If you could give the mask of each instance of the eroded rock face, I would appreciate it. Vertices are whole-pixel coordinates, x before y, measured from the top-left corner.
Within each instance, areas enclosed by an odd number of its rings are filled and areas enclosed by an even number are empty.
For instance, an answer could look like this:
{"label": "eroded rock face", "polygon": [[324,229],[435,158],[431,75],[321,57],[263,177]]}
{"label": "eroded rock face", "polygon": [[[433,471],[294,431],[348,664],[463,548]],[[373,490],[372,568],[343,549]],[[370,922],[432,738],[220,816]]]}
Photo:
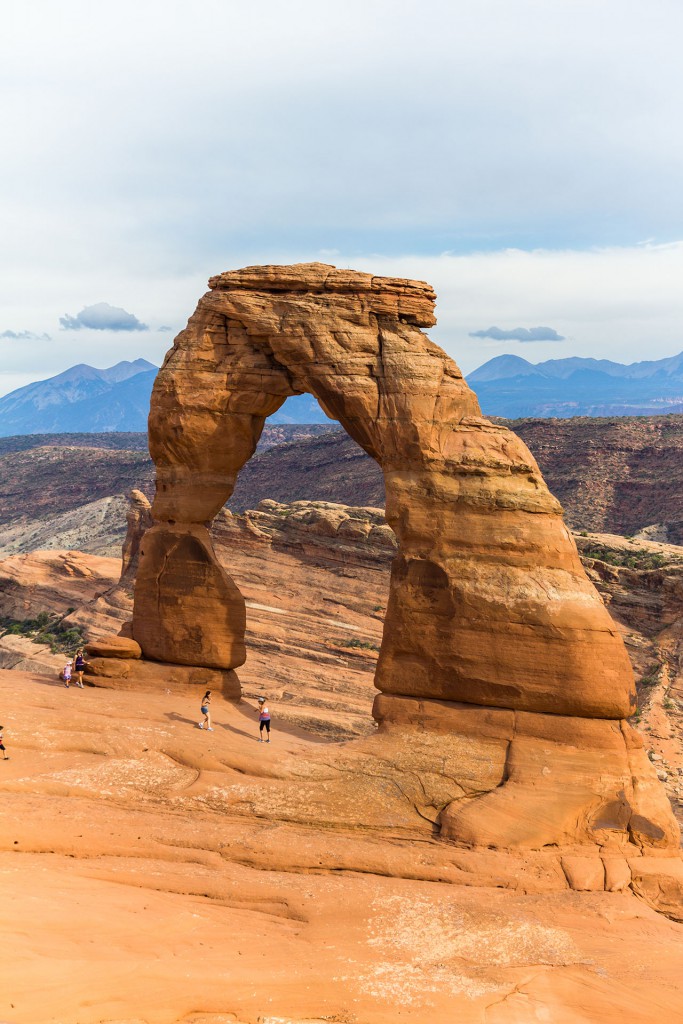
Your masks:
{"label": "eroded rock face", "polygon": [[[422,282],[380,278],[315,264],[290,267],[256,267],[217,276],[165,361],[154,388],[150,418],[150,449],[157,467],[157,491],[152,512],[155,523],[142,540],[132,631],[147,658],[230,671],[244,660],[244,606],[238,591],[215,557],[206,527],[230,497],[238,473],[255,449],[264,421],[289,395],[310,391],[382,467],[386,488],[386,518],[396,537],[387,613],[376,676],[379,751],[397,748],[392,770],[416,776],[426,804],[421,816],[457,845],[475,850],[540,851],[549,848],[556,878],[578,889],[619,886],[632,857],[678,855],[678,829],[649,760],[622,722],[634,709],[635,689],[631,667],[619,633],[580,562],[576,547],[528,449],[512,432],[483,418],[476,400],[453,361],[418,329],[433,325],[434,292]],[[357,797],[344,775],[335,804],[327,790],[321,795],[330,824],[358,814]],[[458,763],[448,786],[444,788],[438,734],[445,731]],[[287,812],[300,816],[302,795],[287,793]],[[339,530],[329,509],[319,528]],[[370,800],[370,815],[380,813],[381,798]],[[421,757],[417,736],[430,737]]]}
{"label": "eroded rock face", "polygon": [[126,517],[127,530],[122,549],[122,568],[119,586],[133,589],[138,569],[140,547],[144,534],[152,525],[151,505],[144,493],[137,489],[132,489],[129,495],[129,504]]}
{"label": "eroded rock face", "polygon": [[265,542],[274,547],[299,552],[303,555],[341,565],[355,564],[363,566],[388,568],[396,552],[397,544],[394,533],[386,523],[383,509],[371,507],[355,507],[321,501],[301,501],[285,504],[266,499],[254,510],[248,510],[241,515],[234,515],[226,509],[222,510],[212,523],[211,536],[218,545],[226,543],[233,547]]}
{"label": "eroded rock face", "polygon": [[[434,291],[423,282],[375,277],[318,264],[255,268],[218,275],[166,359],[155,385],[150,416],[150,449],[158,469],[153,516],[162,525],[147,533],[136,594],[133,633],[148,656],[175,661],[201,649],[199,664],[229,668],[241,663],[242,614],[226,615],[221,604],[224,581],[198,605],[170,596],[190,562],[167,557],[185,535],[192,550],[196,531],[217,514],[231,494],[238,471],[253,453],[265,420],[289,395],[309,391],[383,467],[387,493],[387,519],[399,540],[376,684],[382,692],[588,717],[622,718],[632,711],[634,690],[630,666],[622,643],[596,591],[586,578],[557,502],[549,492],[529,451],[513,433],[482,418],[477,401],[454,362],[418,329],[434,325]],[[203,639],[211,635],[211,657]]]}
{"label": "eroded rock face", "polygon": [[[179,526],[163,522],[153,526],[144,535],[135,590],[134,636],[148,658],[177,664],[230,670],[245,662],[244,632],[246,623],[245,603],[240,591],[217,561],[207,527],[197,524]],[[147,614],[139,615],[140,607],[146,609]]]}

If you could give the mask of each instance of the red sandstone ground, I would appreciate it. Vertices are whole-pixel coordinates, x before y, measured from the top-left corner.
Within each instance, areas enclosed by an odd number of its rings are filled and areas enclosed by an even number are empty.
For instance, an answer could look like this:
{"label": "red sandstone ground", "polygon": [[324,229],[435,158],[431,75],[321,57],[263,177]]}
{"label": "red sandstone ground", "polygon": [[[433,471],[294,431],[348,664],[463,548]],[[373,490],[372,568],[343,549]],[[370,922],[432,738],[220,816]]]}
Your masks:
{"label": "red sandstone ground", "polygon": [[[215,732],[199,732],[195,701],[180,693],[64,689],[56,679],[18,671],[0,672],[0,704],[11,761],[2,764],[0,944],[0,1019],[25,1024],[310,1024],[333,1020],[364,1024],[400,1020],[497,1024],[613,1022],[681,1020],[683,929],[655,913],[631,894],[523,892],[533,877],[521,874],[517,892],[496,888],[493,862],[486,885],[466,886],[468,866],[461,853],[419,827],[412,804],[379,776],[349,787],[343,773],[364,755],[347,737],[371,734],[372,673],[382,622],[390,549],[368,544],[349,527],[344,547],[325,527],[325,516],[308,525],[275,509],[250,519],[218,522],[217,541],[249,603],[249,661],[241,671],[247,698],[238,706],[214,699]],[[633,569],[593,558],[589,567],[613,605],[642,676],[656,656],[672,675],[640,690],[649,702],[641,722],[668,768],[668,789],[673,796],[680,736],[675,674],[680,648],[663,648],[677,623],[677,550],[601,538],[579,538],[591,550],[666,551],[666,567]],[[86,606],[69,617],[106,631],[127,612],[94,595],[111,589],[118,575],[118,561],[46,551],[3,562],[0,613],[15,615],[40,606],[65,612],[83,596]],[[273,700],[274,734],[269,747],[256,743],[254,694],[265,690]],[[393,826],[367,820],[378,793],[391,809]],[[325,803],[336,802],[347,823],[323,824]],[[26,638],[13,637],[23,652],[50,658]]]}
{"label": "red sandstone ground", "polygon": [[[254,704],[214,701],[214,733],[197,730],[195,701],[169,694],[66,689],[45,677],[2,672],[0,690],[12,760],[2,764],[2,898],[0,918],[0,1015],[13,1024],[172,1024],[349,1022],[368,1024],[401,1020],[489,1024],[646,1022],[681,1019],[683,930],[626,894],[524,893],[524,878],[517,893],[425,879],[447,878],[452,855],[446,844],[388,828],[318,830],[314,823],[283,822],[276,800],[269,815],[267,793],[297,763],[304,779],[310,759],[339,749],[278,720],[269,746],[256,743]],[[261,791],[267,798],[256,814],[239,794]],[[333,871],[317,865],[333,854],[339,866]]]}

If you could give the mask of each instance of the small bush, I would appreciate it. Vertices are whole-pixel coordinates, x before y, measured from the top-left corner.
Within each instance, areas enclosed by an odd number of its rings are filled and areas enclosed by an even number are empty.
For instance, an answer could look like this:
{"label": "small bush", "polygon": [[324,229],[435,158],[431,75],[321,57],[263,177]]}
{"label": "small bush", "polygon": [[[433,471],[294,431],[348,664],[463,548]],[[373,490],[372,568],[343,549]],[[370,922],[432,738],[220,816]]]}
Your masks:
{"label": "small bush", "polygon": [[31,639],[33,643],[42,645],[49,646],[52,653],[71,653],[84,644],[84,637],[80,628],[72,626],[63,626],[61,616],[51,616],[46,612],[41,612],[35,618],[29,619],[17,620],[10,617],[0,617],[0,634],[22,635]]}
{"label": "small bush", "polygon": [[338,646],[356,649],[379,651],[379,647],[375,644],[369,641],[364,641],[357,638],[353,638],[349,639],[345,638],[340,640],[332,641]]}
{"label": "small bush", "polygon": [[662,554],[658,552],[649,552],[643,549],[638,549],[631,551],[614,550],[602,545],[594,545],[582,552],[583,556],[607,564],[616,566],[642,570],[649,570],[661,568],[668,563],[675,563],[681,561],[680,556],[673,556],[668,559]]}
{"label": "small bush", "polygon": [[639,681],[639,685],[646,687],[652,687],[657,685],[660,680],[660,672],[662,667],[660,663],[654,662],[647,666],[642,676]]}

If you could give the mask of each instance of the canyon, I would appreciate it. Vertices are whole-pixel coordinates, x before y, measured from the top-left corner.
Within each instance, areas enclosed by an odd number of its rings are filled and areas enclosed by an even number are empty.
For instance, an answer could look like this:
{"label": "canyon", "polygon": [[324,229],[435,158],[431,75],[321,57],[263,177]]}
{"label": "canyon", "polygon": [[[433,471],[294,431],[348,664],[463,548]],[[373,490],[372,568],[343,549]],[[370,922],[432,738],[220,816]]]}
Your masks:
{"label": "canyon", "polygon": [[[567,523],[575,530],[638,535],[675,544],[683,541],[683,416],[665,416],[592,419],[504,421],[529,447],[552,491],[562,502]],[[147,434],[87,434],[32,435],[0,439],[0,554],[12,554],[41,547],[74,548],[98,554],[117,555],[123,540],[126,496],[135,487],[152,497],[154,472],[147,448]],[[325,500],[350,505],[385,506],[384,482],[378,466],[350,437],[331,422],[327,425],[272,425],[267,421],[256,453],[241,471],[227,507],[236,512],[252,509],[268,497],[284,503],[299,500]]]}

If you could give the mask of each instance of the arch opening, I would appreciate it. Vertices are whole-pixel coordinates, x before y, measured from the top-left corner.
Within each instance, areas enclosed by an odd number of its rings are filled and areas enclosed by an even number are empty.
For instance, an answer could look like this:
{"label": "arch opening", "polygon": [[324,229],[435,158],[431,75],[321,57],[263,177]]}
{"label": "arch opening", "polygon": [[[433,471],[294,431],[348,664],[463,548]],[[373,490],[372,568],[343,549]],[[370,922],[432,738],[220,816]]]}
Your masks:
{"label": "arch opening", "polygon": [[[278,721],[304,728],[318,737],[339,741],[365,736],[375,731],[370,713],[375,692],[373,683],[387,603],[390,567],[397,543],[384,515],[384,480],[378,467],[336,422],[326,417],[327,426],[318,424],[309,435],[310,424],[288,428],[288,434],[274,442],[268,428],[273,426],[274,415],[268,418],[255,456],[241,470],[230,502],[215,519],[210,530],[218,558],[246,599],[246,665],[239,671],[243,694],[247,697],[265,694],[277,704]],[[289,439],[289,430],[296,431],[296,443]]]}

